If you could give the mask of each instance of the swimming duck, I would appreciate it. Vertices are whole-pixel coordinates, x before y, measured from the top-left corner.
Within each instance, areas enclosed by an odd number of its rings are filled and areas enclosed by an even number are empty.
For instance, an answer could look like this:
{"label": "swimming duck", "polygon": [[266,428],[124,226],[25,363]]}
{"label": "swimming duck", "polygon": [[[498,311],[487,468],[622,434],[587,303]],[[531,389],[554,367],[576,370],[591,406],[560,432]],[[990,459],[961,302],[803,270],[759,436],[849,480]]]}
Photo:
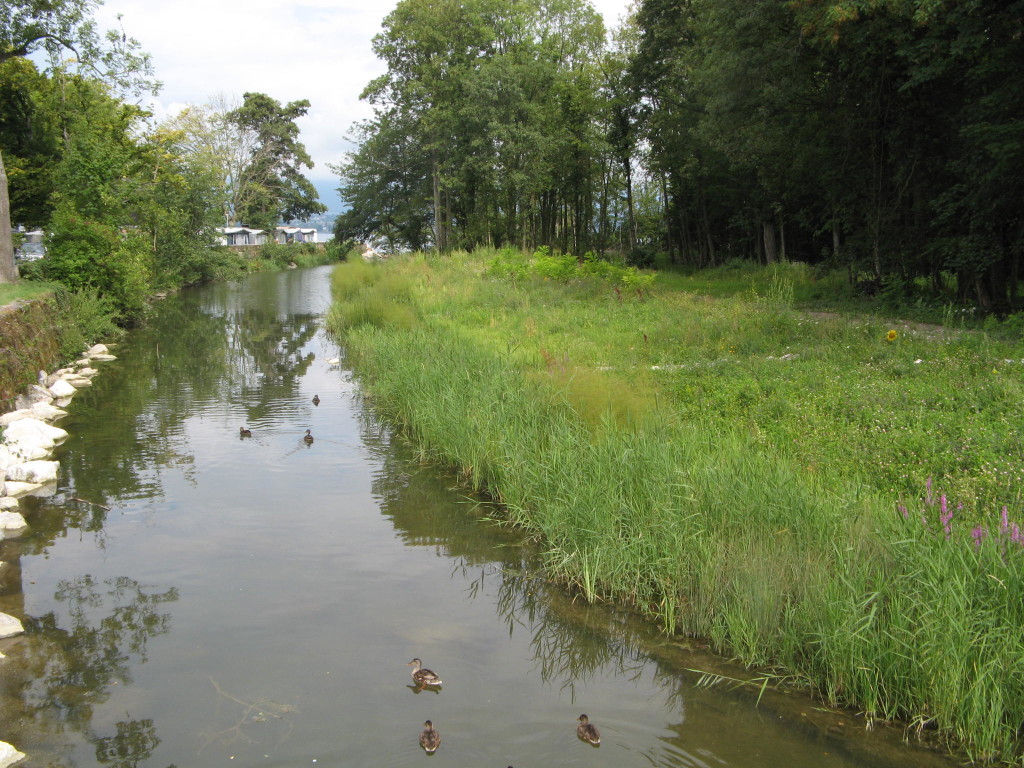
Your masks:
{"label": "swimming duck", "polygon": [[430,720],[424,721],[424,729],[420,735],[419,740],[420,746],[428,753],[433,753],[439,746],[441,742],[441,738],[438,732],[434,729]]}
{"label": "swimming duck", "polygon": [[307,429],[305,434],[302,439],[307,444],[311,444],[315,441],[311,434],[311,430]]}
{"label": "swimming duck", "polygon": [[252,435],[251,430],[244,427],[240,427],[240,437],[251,437]]}
{"label": "swimming duck", "polygon": [[589,723],[589,717],[585,714],[581,714],[578,719],[579,724],[576,730],[578,738],[594,745],[599,745],[601,740],[599,731],[594,725]]}
{"label": "swimming duck", "polygon": [[318,406],[320,402],[320,399],[317,394],[312,399],[313,405]]}
{"label": "swimming duck", "polygon": [[442,681],[437,674],[430,670],[422,668],[422,663],[420,659],[415,658],[407,664],[414,667],[411,673],[412,678],[419,686],[438,686],[442,685]]}

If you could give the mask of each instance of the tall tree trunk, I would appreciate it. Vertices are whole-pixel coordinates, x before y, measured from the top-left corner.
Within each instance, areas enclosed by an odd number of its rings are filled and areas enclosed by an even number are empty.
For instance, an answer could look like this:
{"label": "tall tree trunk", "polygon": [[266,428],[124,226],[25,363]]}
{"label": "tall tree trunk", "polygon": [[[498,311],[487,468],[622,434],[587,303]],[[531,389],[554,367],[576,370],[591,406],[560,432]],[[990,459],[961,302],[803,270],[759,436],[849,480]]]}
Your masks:
{"label": "tall tree trunk", "polygon": [[784,262],[788,261],[786,245],[784,222],[780,214],[779,219],[780,249],[780,260]]}
{"label": "tall tree trunk", "polygon": [[707,207],[706,195],[702,191],[701,200],[702,217],[707,253],[707,266],[714,266],[716,262],[716,254]]}
{"label": "tall tree trunk", "polygon": [[775,227],[773,222],[766,220],[762,222],[763,236],[765,251],[766,263],[771,264],[777,260],[777,252],[775,231]]}
{"label": "tall tree trunk", "polygon": [[0,283],[18,283],[18,273],[14,258],[11,230],[9,197],[8,192],[8,180],[1,152],[0,155]]}
{"label": "tall tree trunk", "polygon": [[438,159],[435,151],[433,155],[432,162],[433,204],[434,226],[434,240],[435,250],[440,253],[446,250],[445,234],[442,209],[440,176]]}
{"label": "tall tree trunk", "polygon": [[840,236],[838,222],[836,218],[832,218],[832,224],[833,257],[836,264],[840,264]]}
{"label": "tall tree trunk", "polygon": [[636,242],[636,230],[633,197],[631,162],[628,157],[623,163],[625,172],[626,182],[627,225],[627,252],[630,253],[634,250]]}
{"label": "tall tree trunk", "polygon": [[665,243],[670,263],[676,263],[672,227],[672,217],[666,175],[661,172],[660,179],[663,208],[663,217],[665,232]]}

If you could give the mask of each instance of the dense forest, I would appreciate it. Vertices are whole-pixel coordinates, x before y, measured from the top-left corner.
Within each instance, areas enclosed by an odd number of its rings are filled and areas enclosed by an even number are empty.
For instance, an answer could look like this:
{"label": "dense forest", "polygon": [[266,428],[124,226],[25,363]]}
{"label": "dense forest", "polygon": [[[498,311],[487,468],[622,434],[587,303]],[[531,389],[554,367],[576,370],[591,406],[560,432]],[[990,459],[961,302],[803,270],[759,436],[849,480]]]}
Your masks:
{"label": "dense forest", "polygon": [[1019,308],[1018,286],[1024,235],[1024,0],[642,0],[611,34],[586,0],[402,0],[386,19],[373,47],[388,69],[361,94],[375,107],[373,117],[353,127],[357,148],[336,169],[349,210],[336,224],[337,237],[378,240],[395,248],[549,247],[568,253],[617,254],[644,266],[660,253],[676,264],[707,268],[734,259],[806,261],[848,271],[851,281],[870,291],[916,285],[1001,314]]}
{"label": "dense forest", "polygon": [[[123,29],[100,34],[92,16],[97,0],[0,0],[0,161],[8,179],[10,220],[16,225],[46,230],[47,258],[25,266],[22,274],[58,283],[74,291],[90,291],[103,298],[118,317],[128,322],[138,317],[151,293],[213,278],[226,256],[213,248],[216,227],[236,222],[263,229],[325,210],[301,169],[313,165],[294,122],[310,108],[307,100],[283,104],[261,93],[246,93],[240,103],[221,99],[206,105],[193,105],[167,121],[158,121],[138,103],[161,88],[147,54]],[[0,260],[0,282],[14,282],[13,263],[9,253]]]}

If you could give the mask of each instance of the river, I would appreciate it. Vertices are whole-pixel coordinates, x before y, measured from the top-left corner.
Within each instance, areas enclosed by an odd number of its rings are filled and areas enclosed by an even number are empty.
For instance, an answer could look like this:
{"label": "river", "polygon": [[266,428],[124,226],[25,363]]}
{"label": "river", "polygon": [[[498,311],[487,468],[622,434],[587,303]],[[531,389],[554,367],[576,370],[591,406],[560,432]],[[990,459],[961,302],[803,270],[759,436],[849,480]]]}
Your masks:
{"label": "river", "polygon": [[[531,545],[499,525],[481,521],[490,510],[437,467],[420,465],[403,441],[377,419],[350,371],[329,361],[344,355],[322,325],[330,300],[329,267],[268,274],[187,291],[161,303],[152,322],[125,338],[92,387],[76,396],[61,426],[72,434],[58,454],[63,473],[55,495],[22,502],[31,534],[0,545],[0,558],[10,563],[0,579],[0,611],[21,617],[28,633],[0,646],[0,737],[30,755],[23,766],[180,766],[406,766],[426,760],[453,766],[751,767],[830,768],[953,765],[929,750],[901,742],[899,729],[865,730],[862,719],[829,712],[807,699],[727,683],[709,686],[696,669],[736,677],[738,670],[683,639],[668,639],[625,611],[585,604],[531,576]],[[445,680],[440,690],[414,686],[407,663],[416,656]],[[603,733],[599,748],[576,739],[576,718],[586,712]],[[430,756],[418,746],[418,734],[428,718],[442,735],[441,747]]]}

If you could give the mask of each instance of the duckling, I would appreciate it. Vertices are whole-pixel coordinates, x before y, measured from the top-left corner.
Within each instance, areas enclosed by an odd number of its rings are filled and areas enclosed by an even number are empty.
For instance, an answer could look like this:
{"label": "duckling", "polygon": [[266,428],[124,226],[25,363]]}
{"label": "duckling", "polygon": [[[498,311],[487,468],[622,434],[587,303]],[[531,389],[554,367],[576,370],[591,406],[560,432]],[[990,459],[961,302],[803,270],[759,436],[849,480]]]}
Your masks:
{"label": "duckling", "polygon": [[312,399],[313,405],[318,406],[320,402],[320,399],[317,394]]}
{"label": "duckling", "polygon": [[306,444],[311,444],[315,441],[311,434],[311,430],[307,429],[305,434],[302,439]]}
{"label": "duckling", "polygon": [[419,740],[420,746],[428,753],[432,753],[436,751],[441,742],[441,738],[438,732],[434,729],[431,721],[427,719],[424,723],[424,729],[420,735]]}
{"label": "duckling", "polygon": [[578,738],[591,744],[596,745],[600,744],[601,738],[598,729],[594,725],[589,723],[588,715],[582,713],[578,719],[579,724],[576,730]]}
{"label": "duckling", "polygon": [[239,433],[241,438],[251,437],[253,433],[249,429],[244,427],[240,427],[240,431]]}
{"label": "duckling", "polygon": [[422,668],[422,663],[420,659],[415,658],[407,664],[414,667],[411,673],[412,678],[414,682],[421,686],[438,686],[442,685],[442,681],[437,674],[428,669]]}

